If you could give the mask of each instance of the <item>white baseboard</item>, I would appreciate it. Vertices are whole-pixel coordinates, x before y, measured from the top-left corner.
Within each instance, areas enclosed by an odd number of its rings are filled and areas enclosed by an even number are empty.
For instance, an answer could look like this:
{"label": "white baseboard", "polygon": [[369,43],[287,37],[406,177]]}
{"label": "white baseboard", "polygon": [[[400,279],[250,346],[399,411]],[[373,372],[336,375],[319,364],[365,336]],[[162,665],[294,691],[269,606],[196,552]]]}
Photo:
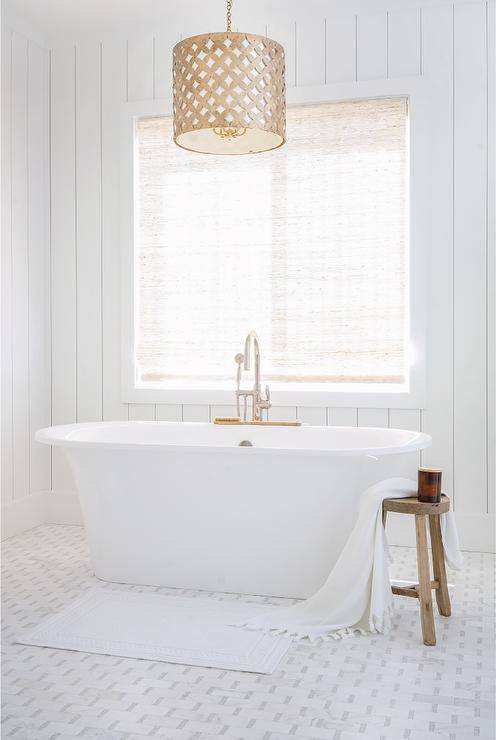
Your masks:
{"label": "white baseboard", "polygon": [[1,539],[3,540],[44,524],[69,524],[82,525],[83,523],[78,494],[72,491],[67,492],[41,491],[1,507]]}
{"label": "white baseboard", "polygon": [[1,539],[3,540],[45,523],[45,501],[47,492],[40,492],[14,501],[1,507]]}
{"label": "white baseboard", "polygon": [[[1,532],[2,540],[42,524],[61,524],[82,525],[83,523],[78,494],[71,491],[46,491],[29,496],[2,507],[2,527]],[[462,550],[480,552],[495,552],[495,521],[494,516],[487,514],[456,513],[456,517]],[[415,546],[415,529],[412,517],[393,513],[388,515],[387,533],[390,545]]]}

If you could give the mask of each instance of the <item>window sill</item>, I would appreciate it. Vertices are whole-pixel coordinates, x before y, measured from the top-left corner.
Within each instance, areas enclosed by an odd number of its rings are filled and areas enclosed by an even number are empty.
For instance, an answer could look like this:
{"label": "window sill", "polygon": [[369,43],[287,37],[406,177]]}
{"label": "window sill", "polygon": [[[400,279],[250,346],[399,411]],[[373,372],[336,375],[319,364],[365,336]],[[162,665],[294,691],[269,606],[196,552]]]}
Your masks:
{"label": "window sill", "polygon": [[[272,405],[277,406],[331,407],[390,408],[424,408],[423,392],[409,390],[403,385],[363,384],[358,387],[327,385],[321,384],[317,387],[308,386],[279,389],[275,384],[270,384]],[[223,387],[197,388],[159,387],[137,387],[124,389],[123,399],[124,403],[233,405],[235,401],[234,384],[231,388]],[[266,387],[262,379],[262,388]]]}

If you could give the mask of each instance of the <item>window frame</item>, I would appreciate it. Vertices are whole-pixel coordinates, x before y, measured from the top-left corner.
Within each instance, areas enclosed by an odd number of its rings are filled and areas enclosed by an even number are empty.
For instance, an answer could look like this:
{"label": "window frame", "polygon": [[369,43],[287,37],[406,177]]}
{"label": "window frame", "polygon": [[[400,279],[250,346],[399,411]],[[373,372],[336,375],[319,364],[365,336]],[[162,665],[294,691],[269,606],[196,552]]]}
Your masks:
{"label": "window frame", "polygon": [[[395,390],[392,385],[364,384],[351,390],[334,384],[328,390],[312,389],[310,384],[302,384],[301,389],[272,390],[273,405],[379,408],[425,408],[426,379],[426,315],[427,281],[426,260],[428,251],[430,207],[429,198],[429,130],[432,124],[429,114],[429,83],[423,78],[399,78],[292,88],[287,90],[287,105],[293,106],[385,97],[407,97],[409,109],[409,302],[410,345],[413,349],[408,391],[402,386]],[[235,373],[234,362],[232,389],[199,388],[195,389],[181,387],[161,388],[136,387],[134,355],[135,337],[135,305],[136,285],[134,265],[135,227],[135,207],[134,196],[137,170],[136,163],[135,130],[136,119],[147,116],[172,116],[172,98],[122,103],[121,119],[120,240],[122,252],[121,299],[121,332],[122,402],[127,403],[202,404],[234,404]],[[233,346],[233,355],[240,348]],[[262,345],[262,376],[263,380],[263,349]],[[240,347],[245,338],[240,335]]]}

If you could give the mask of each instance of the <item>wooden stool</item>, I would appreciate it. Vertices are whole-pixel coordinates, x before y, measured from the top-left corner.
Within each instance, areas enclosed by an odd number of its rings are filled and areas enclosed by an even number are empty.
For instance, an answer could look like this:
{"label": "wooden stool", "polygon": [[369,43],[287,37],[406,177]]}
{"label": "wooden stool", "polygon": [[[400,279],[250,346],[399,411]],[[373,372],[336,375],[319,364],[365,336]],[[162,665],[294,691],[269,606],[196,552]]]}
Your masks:
{"label": "wooden stool", "polygon": [[[393,594],[417,598],[420,603],[420,611],[422,631],[424,644],[431,646],[436,644],[435,628],[431,592],[434,588],[439,613],[444,616],[451,616],[451,606],[447,584],[444,554],[440,523],[440,515],[450,510],[450,499],[443,494],[439,503],[422,503],[416,497],[396,499],[384,499],[383,504],[383,525],[386,526],[387,512],[392,512],[415,515],[417,559],[419,583],[408,587],[391,586]],[[431,581],[427,538],[426,521],[428,515],[429,522],[434,580]]]}

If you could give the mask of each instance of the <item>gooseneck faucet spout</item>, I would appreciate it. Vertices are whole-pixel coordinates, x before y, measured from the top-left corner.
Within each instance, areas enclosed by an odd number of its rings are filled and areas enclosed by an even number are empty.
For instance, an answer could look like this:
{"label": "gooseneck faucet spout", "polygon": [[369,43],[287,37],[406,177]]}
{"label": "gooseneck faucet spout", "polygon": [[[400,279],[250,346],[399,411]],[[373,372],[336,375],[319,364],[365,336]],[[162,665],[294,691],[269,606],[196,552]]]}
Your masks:
{"label": "gooseneck faucet spout", "polygon": [[[243,420],[247,421],[247,414],[248,398],[251,398],[252,421],[261,421],[263,409],[267,411],[271,407],[270,397],[270,393],[268,385],[266,386],[265,397],[262,396],[260,379],[261,375],[260,368],[261,362],[260,343],[256,332],[250,331],[246,337],[244,349],[244,354],[238,353],[235,357],[235,361],[238,365],[237,372],[236,404],[237,408],[237,413],[239,417],[243,416]],[[252,390],[241,390],[241,384],[242,366],[245,371],[251,370],[251,348],[253,344],[254,364],[254,382]],[[243,415],[241,414],[240,403],[242,397],[244,402],[243,409]]]}
{"label": "gooseneck faucet spout", "polygon": [[254,391],[261,392],[260,379],[260,345],[258,337],[255,331],[250,331],[245,339],[244,356],[244,370],[249,371],[251,368],[251,346],[253,343],[255,365],[254,370]]}

